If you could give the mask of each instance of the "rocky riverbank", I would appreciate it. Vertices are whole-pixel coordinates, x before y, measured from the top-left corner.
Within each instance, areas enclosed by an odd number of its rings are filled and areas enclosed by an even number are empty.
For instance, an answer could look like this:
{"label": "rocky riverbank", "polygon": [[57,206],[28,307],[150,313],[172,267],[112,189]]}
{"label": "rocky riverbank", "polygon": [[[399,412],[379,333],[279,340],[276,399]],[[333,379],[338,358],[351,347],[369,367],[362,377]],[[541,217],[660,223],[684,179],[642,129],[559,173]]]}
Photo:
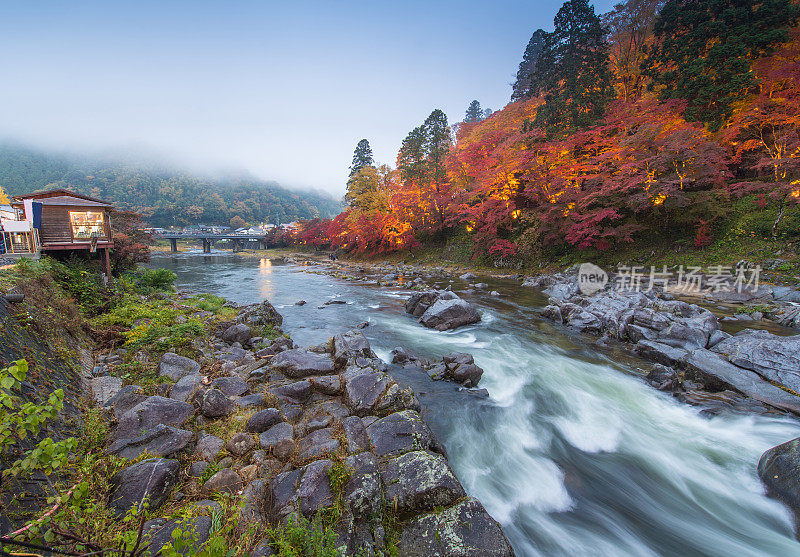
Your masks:
{"label": "rocky riverbank", "polygon": [[[99,356],[92,384],[95,398],[114,422],[109,453],[133,460],[111,478],[110,508],[121,517],[148,500],[151,518],[144,523],[143,532],[153,554],[174,537],[174,530],[190,531],[196,548],[209,540],[218,495],[240,493],[244,506],[238,518],[237,531],[250,531],[254,542],[249,555],[271,555],[280,552],[280,534],[299,523],[309,530],[330,530],[329,545],[347,555],[514,555],[501,529],[477,500],[468,496],[447,462],[446,453],[420,415],[417,397],[394,381],[361,332],[356,330],[335,334],[328,344],[300,349],[285,335],[269,340],[253,336],[265,327],[277,332],[282,319],[269,302],[237,309],[235,318],[213,324],[213,337],[194,340],[194,354],[163,353],[157,364],[159,380],[156,392],[116,376],[115,371],[122,358],[118,351]],[[175,504],[180,507],[180,522],[176,517]],[[170,511],[158,517],[161,507]]]}

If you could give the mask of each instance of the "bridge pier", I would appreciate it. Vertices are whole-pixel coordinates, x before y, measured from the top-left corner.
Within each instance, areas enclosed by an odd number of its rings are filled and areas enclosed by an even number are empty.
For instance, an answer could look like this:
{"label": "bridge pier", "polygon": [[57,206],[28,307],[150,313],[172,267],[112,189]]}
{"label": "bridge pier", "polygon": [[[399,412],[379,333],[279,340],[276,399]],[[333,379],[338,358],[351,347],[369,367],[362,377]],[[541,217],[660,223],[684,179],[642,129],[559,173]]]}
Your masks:
{"label": "bridge pier", "polygon": [[203,253],[210,253],[211,251],[212,242],[210,239],[206,238],[202,238]]}
{"label": "bridge pier", "polygon": [[170,239],[171,252],[173,253],[177,253],[178,249],[177,248],[177,239],[175,238],[170,238],[169,241]]}
{"label": "bridge pier", "polygon": [[233,239],[233,252],[235,253],[243,250],[243,248],[242,243],[240,239]]}

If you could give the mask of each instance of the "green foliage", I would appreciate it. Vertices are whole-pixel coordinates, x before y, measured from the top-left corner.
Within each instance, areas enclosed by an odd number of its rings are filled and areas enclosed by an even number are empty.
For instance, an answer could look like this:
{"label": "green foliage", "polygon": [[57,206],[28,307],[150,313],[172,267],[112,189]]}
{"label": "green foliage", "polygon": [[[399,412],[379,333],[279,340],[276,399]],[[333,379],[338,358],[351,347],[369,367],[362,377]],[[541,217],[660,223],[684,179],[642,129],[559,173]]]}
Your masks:
{"label": "green foliage", "polygon": [[349,178],[351,178],[365,168],[369,166],[374,166],[375,164],[371,147],[367,139],[361,139],[355,148],[351,166],[350,167]]}
{"label": "green foliage", "polygon": [[511,98],[512,102],[525,99],[531,98],[534,94],[535,89],[533,80],[536,73],[537,62],[546,43],[547,33],[541,29],[537,29],[531,37],[523,55],[523,59],[520,63],[515,82],[512,87],[512,94]]}
{"label": "green foliage", "polygon": [[310,521],[301,515],[292,514],[288,519],[286,525],[268,529],[266,533],[274,549],[279,557],[338,557],[339,553],[336,544],[337,537],[335,531],[329,526],[323,523],[319,515]]}
{"label": "green foliage", "polygon": [[545,35],[541,49],[536,61],[536,69],[531,79],[533,93],[544,93],[545,103],[537,109],[535,123],[551,133],[558,133],[588,126],[603,115],[605,109],[612,97],[611,80],[609,69],[609,47],[604,37],[605,31],[599,18],[586,0],[567,0],[554,18],[554,31]]}
{"label": "green foliage", "polygon": [[[8,367],[0,370],[0,455],[4,456],[30,436],[37,436],[48,421],[54,418],[63,407],[64,393],[60,388],[52,392],[45,403],[39,404],[24,402],[20,396],[16,394],[27,375],[28,365],[26,360],[18,360]],[[4,476],[9,475],[16,476],[29,474],[35,471],[40,471],[47,475],[51,474],[65,465],[70,454],[78,446],[78,441],[73,436],[57,443],[51,437],[45,437],[32,449],[28,451],[20,458],[13,461],[10,467],[3,471]]]}
{"label": "green foliage", "polygon": [[157,269],[139,268],[135,274],[135,286],[138,292],[148,292],[154,290],[168,291],[172,289],[177,276],[174,272],[168,269],[161,268]]}
{"label": "green foliage", "polygon": [[708,123],[712,129],[718,129],[732,112],[734,103],[748,95],[756,84],[751,65],[753,60],[769,52],[788,37],[788,29],[796,22],[800,8],[790,0],[770,0],[759,2],[752,0],[736,0],[725,2],[714,0],[698,0],[690,2],[669,0],[659,14],[654,27],[656,42],[645,63],[646,73],[662,88],[662,98],[682,98],[688,101],[686,116],[688,120],[698,120]]}

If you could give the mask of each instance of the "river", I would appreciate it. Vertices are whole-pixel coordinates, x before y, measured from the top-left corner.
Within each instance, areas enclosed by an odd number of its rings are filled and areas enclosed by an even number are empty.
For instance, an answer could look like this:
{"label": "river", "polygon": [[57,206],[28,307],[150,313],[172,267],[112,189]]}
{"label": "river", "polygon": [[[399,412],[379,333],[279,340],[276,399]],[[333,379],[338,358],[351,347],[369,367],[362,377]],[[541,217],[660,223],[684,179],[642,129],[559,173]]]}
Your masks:
{"label": "river", "polygon": [[[446,447],[451,464],[469,494],[477,497],[502,525],[518,556],[591,556],[710,555],[721,556],[800,555],[800,544],[794,538],[791,514],[783,505],[765,496],[756,473],[757,462],[764,450],[800,435],[800,422],[786,417],[727,413],[708,418],[697,409],[649,387],[642,379],[643,363],[623,352],[601,352],[580,337],[540,319],[535,312],[547,301],[531,289],[522,289],[516,282],[492,281],[501,298],[479,293],[463,294],[480,308],[483,322],[451,332],[428,331],[403,311],[404,290],[363,285],[303,271],[304,267],[273,264],[270,260],[224,254],[189,253],[154,257],[153,265],[169,268],[178,274],[177,287],[216,294],[244,305],[269,299],[285,318],[283,327],[301,347],[322,342],[333,334],[368,320],[365,332],[377,354],[387,362],[392,348],[400,345],[420,355],[438,357],[452,351],[468,351],[485,371],[481,384],[491,394],[487,400],[447,382],[431,382],[426,374],[391,366],[397,381],[412,387],[419,396],[425,418]],[[349,302],[343,305],[318,306],[335,297]]]}

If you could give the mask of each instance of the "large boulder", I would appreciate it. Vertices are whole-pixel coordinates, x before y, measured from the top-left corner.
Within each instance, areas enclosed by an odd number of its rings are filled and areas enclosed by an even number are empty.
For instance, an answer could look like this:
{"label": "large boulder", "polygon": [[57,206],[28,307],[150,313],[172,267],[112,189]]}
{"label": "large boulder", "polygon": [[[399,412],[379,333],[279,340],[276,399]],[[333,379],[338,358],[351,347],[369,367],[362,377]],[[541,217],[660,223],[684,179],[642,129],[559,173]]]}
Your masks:
{"label": "large boulder", "polygon": [[476,308],[471,304],[461,299],[457,299],[445,300],[439,299],[421,315],[420,322],[426,327],[435,329],[440,331],[452,329],[465,325],[476,323],[481,320],[480,316]]}
{"label": "large boulder", "polygon": [[243,346],[249,341],[252,335],[251,328],[244,324],[234,324],[227,328],[221,335],[222,340],[228,343],[232,344],[236,342]]}
{"label": "large boulder", "polygon": [[305,462],[310,460],[317,459],[325,455],[335,453],[340,444],[332,428],[323,428],[311,432],[300,440],[298,444],[299,456],[300,461]]}
{"label": "large boulder", "polygon": [[758,465],[758,474],[770,495],[780,500],[790,507],[796,515],[800,518],[800,437],[767,450],[760,459]]}
{"label": "large boulder", "polygon": [[186,375],[179,379],[172,387],[169,394],[169,398],[184,402],[190,401],[194,395],[198,392],[202,384],[203,376],[198,373]]}
{"label": "large boulder", "polygon": [[278,327],[282,324],[283,320],[282,316],[277,311],[268,300],[264,300],[262,303],[246,311],[245,314],[246,321],[251,325],[266,327]]}
{"label": "large boulder", "polygon": [[344,385],[344,401],[353,413],[362,416],[370,412],[386,390],[389,385],[389,379],[385,373],[377,371],[372,368],[360,368],[356,366],[352,366],[343,373]]}
{"label": "large boulder", "polygon": [[245,380],[238,376],[228,376],[226,377],[218,377],[211,382],[211,386],[220,390],[227,396],[231,397],[236,396],[241,396],[248,392],[249,388]]}
{"label": "large boulder", "polygon": [[191,359],[171,352],[166,352],[158,362],[158,371],[160,376],[168,377],[174,381],[177,381],[185,375],[199,373],[201,367],[199,363]]}
{"label": "large boulder", "polygon": [[290,402],[295,402],[302,403],[308,400],[312,393],[311,383],[307,380],[303,380],[287,384],[270,387],[269,392],[283,399],[289,399]]}
{"label": "large boulder", "polygon": [[443,456],[423,451],[411,451],[381,463],[380,470],[386,498],[401,516],[432,510],[436,507],[449,506],[466,495],[463,488]]}
{"label": "large boulder", "polygon": [[334,363],[339,367],[345,367],[348,363],[353,362],[358,358],[365,358],[369,359],[376,358],[375,354],[371,349],[369,342],[362,332],[357,330],[351,330],[344,333],[335,335],[332,342]]}
{"label": "large boulder", "polygon": [[293,439],[294,430],[292,425],[286,422],[280,422],[259,435],[259,441],[261,448],[272,453],[272,455],[281,460],[287,460],[291,455],[295,447]]}
{"label": "large boulder", "polygon": [[248,420],[245,427],[245,431],[253,433],[262,433],[283,420],[282,416],[278,410],[274,408],[267,408],[253,414]]}
{"label": "large boulder", "polygon": [[432,432],[416,411],[410,410],[394,413],[373,422],[365,429],[372,448],[372,452],[379,457],[395,456],[412,451],[423,451],[434,447],[435,443]]}
{"label": "large boulder", "polygon": [[449,508],[421,516],[407,522],[402,531],[398,545],[399,554],[408,557],[513,557],[514,552],[498,523],[488,514],[479,501],[470,497]]}
{"label": "large boulder", "polygon": [[345,463],[352,472],[350,478],[344,488],[344,499],[354,516],[358,518],[367,518],[377,515],[380,509],[381,501],[381,477],[377,459],[373,453],[363,452],[347,458]]}
{"label": "large boulder", "polygon": [[109,454],[113,454],[128,459],[133,459],[145,452],[152,455],[162,457],[169,456],[186,448],[192,439],[192,432],[162,424],[158,424],[152,429],[133,439],[120,439],[111,444],[107,450]]}
{"label": "large boulder", "polygon": [[200,410],[204,417],[213,418],[223,417],[231,414],[236,410],[236,406],[233,400],[226,396],[221,390],[215,388],[209,390],[204,393],[200,404]]}
{"label": "large boulder", "polygon": [[222,449],[224,445],[224,441],[220,438],[216,436],[202,432],[198,433],[198,438],[194,453],[195,458],[202,461],[214,462]]}
{"label": "large boulder", "polygon": [[242,482],[240,476],[233,470],[229,468],[223,468],[206,481],[201,490],[201,496],[209,496],[218,493],[235,493],[242,489]]}
{"label": "large boulder", "polygon": [[747,330],[721,341],[713,347],[713,351],[724,354],[731,363],[739,367],[754,371],[769,381],[775,382],[796,392],[800,392],[800,342],[795,336],[781,337],[764,330]]}
{"label": "large boulder", "polygon": [[132,439],[144,434],[160,424],[179,427],[188,422],[194,412],[194,408],[190,404],[159,396],[150,396],[126,412],[120,417],[118,425],[114,433],[114,439]]}
{"label": "large boulder", "polygon": [[179,464],[177,460],[169,460],[161,458],[154,458],[137,463],[122,470],[113,476],[110,481],[111,489],[109,504],[112,511],[118,516],[123,516],[130,508],[137,506],[140,510],[145,500],[149,502],[149,509],[154,510],[161,506],[178,480]]}
{"label": "large boulder", "polygon": [[145,396],[141,387],[137,385],[128,385],[122,387],[115,395],[104,404],[104,408],[111,410],[115,419],[119,420],[126,412],[134,407],[148,398],[146,394]]}
{"label": "large boulder", "polygon": [[304,378],[310,376],[329,375],[334,373],[334,366],[333,362],[329,356],[305,351],[297,349],[291,349],[279,353],[274,356],[271,363],[273,369],[282,373],[288,377],[297,378]]}
{"label": "large boulder", "polygon": [[413,293],[405,304],[405,311],[415,317],[420,317],[438,300],[454,300],[459,298],[456,294],[450,291],[442,291],[432,290],[430,291]]}

